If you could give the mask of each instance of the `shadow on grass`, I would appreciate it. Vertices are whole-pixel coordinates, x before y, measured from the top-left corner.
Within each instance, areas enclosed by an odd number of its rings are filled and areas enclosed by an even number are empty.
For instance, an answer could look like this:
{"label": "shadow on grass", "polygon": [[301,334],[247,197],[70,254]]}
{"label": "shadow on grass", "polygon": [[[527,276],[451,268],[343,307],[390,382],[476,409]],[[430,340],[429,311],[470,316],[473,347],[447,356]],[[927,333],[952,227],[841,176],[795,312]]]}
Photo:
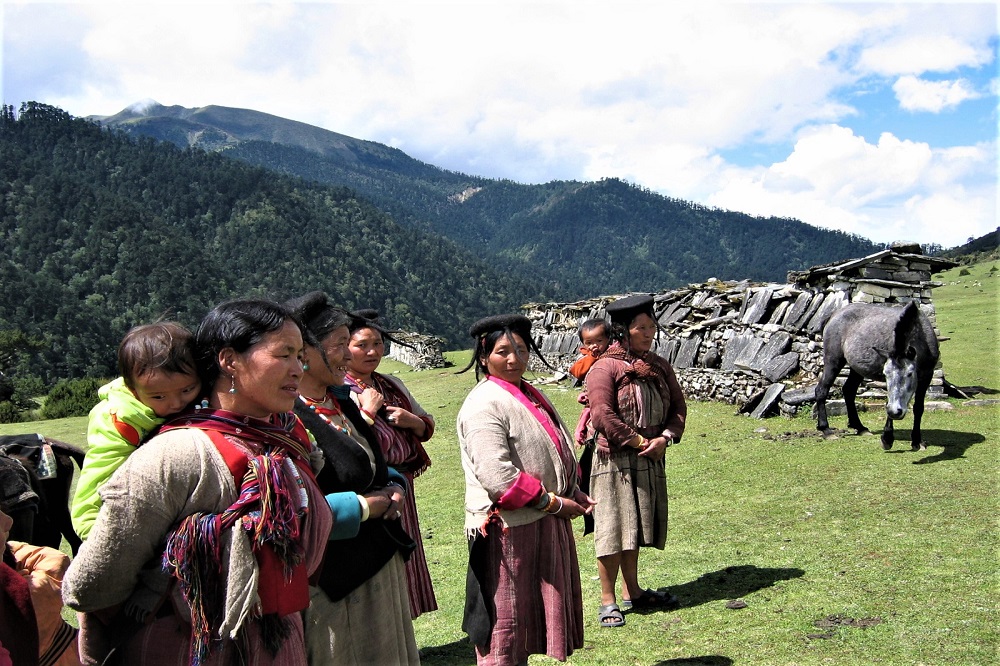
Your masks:
{"label": "shadow on grass", "polygon": [[445,645],[421,647],[421,664],[447,664],[451,665],[464,664],[476,664],[476,657],[474,648],[470,643],[468,639],[463,637]]}
{"label": "shadow on grass", "polygon": [[715,655],[680,658],[676,658],[658,662],[653,666],[730,666],[734,663],[731,658]]}
{"label": "shadow on grass", "polygon": [[[670,592],[678,597],[683,607],[691,607],[718,600],[733,600],[772,586],[778,581],[801,577],[806,572],[798,568],[763,568],[752,565],[737,565],[703,575],[694,581],[670,588]],[[656,611],[656,609],[632,609],[632,613],[643,614]]]}
{"label": "shadow on grass", "polygon": [[[986,437],[978,433],[947,430],[925,430],[922,433],[924,441],[928,443],[929,448],[942,448],[940,452],[933,455],[928,455],[912,462],[914,464],[926,464],[964,458],[966,451],[974,445],[985,441]],[[897,448],[892,449],[888,453],[916,453],[909,447],[910,431],[896,431],[896,438]]]}

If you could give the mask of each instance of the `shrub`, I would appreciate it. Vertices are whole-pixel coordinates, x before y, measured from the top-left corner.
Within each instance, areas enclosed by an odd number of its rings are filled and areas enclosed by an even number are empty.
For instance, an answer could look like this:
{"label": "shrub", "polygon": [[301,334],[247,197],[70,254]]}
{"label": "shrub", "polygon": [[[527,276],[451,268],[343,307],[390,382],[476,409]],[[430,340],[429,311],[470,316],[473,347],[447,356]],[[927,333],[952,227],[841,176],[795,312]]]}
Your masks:
{"label": "shrub", "polygon": [[60,380],[49,393],[41,410],[42,419],[52,419],[79,416],[86,416],[98,401],[97,390],[105,381],[95,378]]}
{"label": "shrub", "polygon": [[16,405],[9,401],[0,402],[0,423],[15,423],[20,421],[22,417],[21,411]]}

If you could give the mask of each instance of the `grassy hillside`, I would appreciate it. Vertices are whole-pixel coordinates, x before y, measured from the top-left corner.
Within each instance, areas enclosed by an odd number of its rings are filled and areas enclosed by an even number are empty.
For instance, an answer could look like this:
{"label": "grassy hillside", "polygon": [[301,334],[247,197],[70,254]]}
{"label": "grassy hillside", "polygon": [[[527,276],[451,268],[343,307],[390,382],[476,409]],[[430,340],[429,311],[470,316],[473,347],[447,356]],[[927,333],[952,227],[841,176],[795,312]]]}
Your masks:
{"label": "grassy hillside", "polygon": [[[650,587],[671,586],[685,605],[672,613],[630,614],[624,629],[602,629],[595,623],[599,594],[591,537],[576,538],[585,598],[586,646],[571,657],[570,664],[699,664],[974,665],[995,663],[1000,642],[997,572],[1000,459],[993,444],[1000,439],[1000,408],[951,402],[953,410],[927,412],[923,422],[929,450],[913,453],[905,446],[883,453],[876,437],[846,436],[838,440],[822,440],[808,415],[759,421],[736,415],[731,405],[692,402],[685,440],[667,451],[671,528],[665,551],[643,551],[640,582]],[[430,567],[441,609],[415,621],[424,664],[475,664],[474,656],[460,628],[467,552],[462,532],[463,482],[454,427],[456,414],[475,377],[451,369],[414,372],[387,361],[383,369],[397,372],[424,407],[434,413],[440,426],[427,447],[434,463],[415,485]],[[980,265],[958,281],[957,270],[941,277],[947,284],[935,292],[939,325],[950,339],[942,345],[947,376],[954,383],[1000,389],[995,329],[1000,313],[997,278],[986,278],[991,265]],[[0,433],[42,431],[72,441],[83,440],[84,419],[2,426]],[[580,410],[574,389],[545,387],[568,424],[573,425]],[[459,368],[468,360],[468,351],[448,354]],[[904,419],[897,438],[906,441],[910,419]],[[870,413],[866,418],[877,432],[880,420]],[[737,599],[747,604],[739,610],[726,606]],[[555,663],[533,656],[532,664]]]}
{"label": "grassy hillside", "polygon": [[944,284],[933,291],[939,330],[942,336],[948,338],[941,345],[942,360],[947,380],[958,386],[985,386],[1000,391],[1000,278],[1000,259],[957,268],[935,275],[934,279]]}

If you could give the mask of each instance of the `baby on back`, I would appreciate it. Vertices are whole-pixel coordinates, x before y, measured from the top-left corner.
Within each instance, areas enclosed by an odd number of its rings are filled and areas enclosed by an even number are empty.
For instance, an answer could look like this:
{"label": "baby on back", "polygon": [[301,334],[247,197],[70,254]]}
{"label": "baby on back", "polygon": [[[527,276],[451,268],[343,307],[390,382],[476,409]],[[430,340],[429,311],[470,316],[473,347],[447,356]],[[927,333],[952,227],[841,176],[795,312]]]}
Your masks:
{"label": "baby on back", "polygon": [[202,386],[196,370],[193,335],[179,323],[164,321],[135,327],[124,336],[118,348],[118,366],[120,377],[100,388],[98,392],[100,402],[90,411],[88,425],[88,446],[71,509],[73,527],[82,539],[86,539],[96,519],[102,503],[99,491],[132,452],[171,416],[185,410],[199,395]]}

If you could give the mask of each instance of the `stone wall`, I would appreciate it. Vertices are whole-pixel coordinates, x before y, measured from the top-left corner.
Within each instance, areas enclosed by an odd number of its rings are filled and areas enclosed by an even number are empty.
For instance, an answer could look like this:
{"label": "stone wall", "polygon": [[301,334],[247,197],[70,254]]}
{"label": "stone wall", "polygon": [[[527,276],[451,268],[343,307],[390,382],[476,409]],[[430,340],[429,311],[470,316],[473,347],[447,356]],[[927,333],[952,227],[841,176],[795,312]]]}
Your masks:
{"label": "stone wall", "polygon": [[[769,390],[777,397],[786,392],[788,401],[781,407],[789,411],[812,398],[811,391],[822,371],[822,330],[832,314],[850,302],[918,303],[932,322],[936,321],[932,299],[932,273],[956,265],[952,262],[922,255],[919,246],[899,242],[889,249],[867,257],[790,273],[786,284],[721,281],[716,279],[654,294],[654,310],[662,332],[653,349],[671,362],[687,395],[694,399],[717,400],[744,406],[758,400]],[[523,309],[533,323],[533,335],[548,363],[563,371],[578,357],[578,325],[588,318],[605,318],[605,306],[622,295],[613,295],[569,303],[527,304]],[[943,390],[943,369],[938,368],[929,394],[940,395]],[[539,363],[531,369],[547,372]]]}

